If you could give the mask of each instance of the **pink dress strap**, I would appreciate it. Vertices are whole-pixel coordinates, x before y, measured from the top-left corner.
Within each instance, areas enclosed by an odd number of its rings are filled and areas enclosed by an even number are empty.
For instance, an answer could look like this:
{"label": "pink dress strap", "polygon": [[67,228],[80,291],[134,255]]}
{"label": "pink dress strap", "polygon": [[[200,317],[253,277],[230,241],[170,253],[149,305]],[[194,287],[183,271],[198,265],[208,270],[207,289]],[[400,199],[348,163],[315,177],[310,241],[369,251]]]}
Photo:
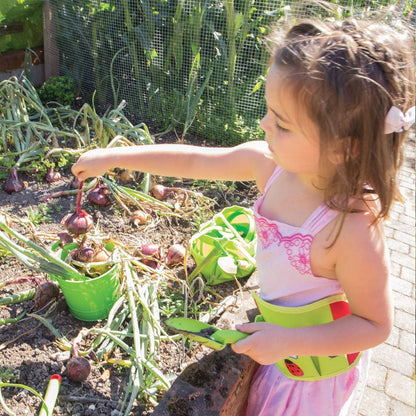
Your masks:
{"label": "pink dress strap", "polygon": [[331,209],[324,204],[321,204],[311,215],[305,222],[302,226],[302,228],[307,230],[314,236],[328,224],[336,217],[341,213],[337,211],[332,209]]}
{"label": "pink dress strap", "polygon": [[265,186],[264,190],[263,195],[266,194],[272,184],[277,177],[282,173],[284,169],[282,167],[278,166],[276,166],[276,167],[272,174],[269,178]]}

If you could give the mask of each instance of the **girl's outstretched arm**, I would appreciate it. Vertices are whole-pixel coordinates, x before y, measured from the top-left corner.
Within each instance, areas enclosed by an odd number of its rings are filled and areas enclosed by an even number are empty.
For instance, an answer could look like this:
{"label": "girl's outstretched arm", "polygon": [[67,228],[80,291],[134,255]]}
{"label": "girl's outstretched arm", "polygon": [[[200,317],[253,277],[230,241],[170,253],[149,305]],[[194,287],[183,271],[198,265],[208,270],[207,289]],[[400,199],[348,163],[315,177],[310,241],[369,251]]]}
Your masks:
{"label": "girl's outstretched arm", "polygon": [[73,174],[82,180],[101,175],[110,169],[115,167],[144,172],[163,176],[199,179],[222,180],[256,180],[263,184],[273,169],[273,162],[265,156],[267,152],[267,143],[263,141],[252,141],[233,147],[207,147],[178,144],[167,144],[145,145],[92,150],[84,153],[72,167]]}

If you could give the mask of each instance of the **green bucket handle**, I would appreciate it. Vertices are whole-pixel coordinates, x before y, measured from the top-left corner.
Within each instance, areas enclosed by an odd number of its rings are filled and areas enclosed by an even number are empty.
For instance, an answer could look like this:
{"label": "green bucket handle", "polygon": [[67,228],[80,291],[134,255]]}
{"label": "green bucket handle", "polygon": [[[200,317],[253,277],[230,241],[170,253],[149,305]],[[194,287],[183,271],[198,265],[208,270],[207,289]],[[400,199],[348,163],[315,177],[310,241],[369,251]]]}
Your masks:
{"label": "green bucket handle", "polygon": [[213,218],[202,225],[199,232],[192,237],[190,241],[190,253],[194,257],[197,267],[190,277],[195,277],[196,271],[204,276],[208,285],[214,285],[237,278],[249,276],[253,272],[256,267],[255,254],[256,238],[254,217],[251,210],[237,206],[232,206],[225,209],[213,216]]}

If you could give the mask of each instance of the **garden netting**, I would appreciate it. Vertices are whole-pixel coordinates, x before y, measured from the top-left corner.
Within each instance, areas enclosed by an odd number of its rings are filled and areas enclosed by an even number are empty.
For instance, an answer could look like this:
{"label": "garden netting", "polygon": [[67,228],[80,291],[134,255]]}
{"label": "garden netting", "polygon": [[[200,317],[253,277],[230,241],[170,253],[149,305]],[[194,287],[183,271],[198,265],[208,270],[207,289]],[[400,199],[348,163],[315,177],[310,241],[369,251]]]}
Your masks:
{"label": "garden netting", "polygon": [[136,122],[144,122],[154,133],[175,132],[178,139],[192,140],[197,137],[210,143],[230,145],[262,137],[258,123],[265,111],[263,89],[269,54],[265,45],[265,39],[271,27],[276,23],[289,25],[297,18],[310,17],[338,19],[349,15],[362,14],[368,15],[381,8],[388,9],[390,16],[408,16],[412,11],[414,1],[368,1],[341,0],[329,2],[258,0],[236,0],[218,1],[196,0],[49,0],[53,11],[51,24],[59,58],[59,74],[75,79],[77,91],[85,100],[93,103],[96,109],[103,112],[125,100],[129,116]]}

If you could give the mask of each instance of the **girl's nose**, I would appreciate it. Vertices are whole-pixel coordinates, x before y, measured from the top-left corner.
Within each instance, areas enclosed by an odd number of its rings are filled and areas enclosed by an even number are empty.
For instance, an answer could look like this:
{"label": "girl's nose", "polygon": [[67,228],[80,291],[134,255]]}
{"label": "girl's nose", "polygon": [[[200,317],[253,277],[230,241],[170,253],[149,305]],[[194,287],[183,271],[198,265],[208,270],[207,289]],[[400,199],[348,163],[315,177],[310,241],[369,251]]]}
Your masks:
{"label": "girl's nose", "polygon": [[267,113],[260,121],[259,126],[262,130],[266,132],[267,128]]}

